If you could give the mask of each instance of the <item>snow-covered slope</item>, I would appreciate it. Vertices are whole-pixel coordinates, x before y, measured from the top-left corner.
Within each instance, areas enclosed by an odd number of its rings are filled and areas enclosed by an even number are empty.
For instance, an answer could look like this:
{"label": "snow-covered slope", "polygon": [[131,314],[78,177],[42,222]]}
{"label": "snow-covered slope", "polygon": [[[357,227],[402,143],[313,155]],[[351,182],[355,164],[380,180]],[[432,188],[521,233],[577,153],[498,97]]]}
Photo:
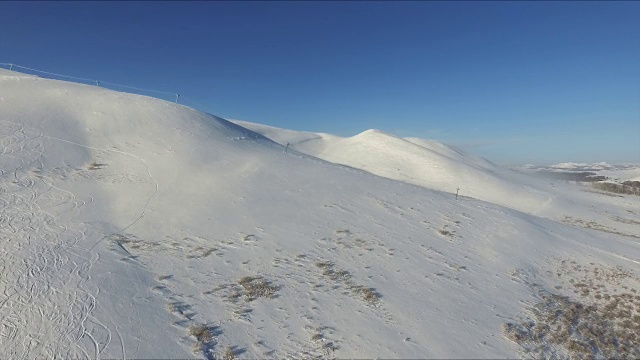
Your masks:
{"label": "snow-covered slope", "polygon": [[[416,138],[402,138],[376,130],[368,130],[347,139],[329,134],[292,131],[243,121],[232,120],[237,124],[257,132],[283,145],[289,143],[290,148],[334,163],[348,165],[380,176],[450,193],[458,192],[463,196],[471,197],[547,218],[564,221],[569,213],[575,213],[575,208],[596,209],[610,205],[611,199],[586,196],[574,186],[567,188],[566,184],[553,182],[500,166],[451,146],[435,141]],[[599,212],[582,211],[579,217],[586,221],[598,221],[611,228],[622,228],[633,233],[633,227],[602,216]],[[608,175],[618,175],[628,179],[639,170],[631,165],[626,165],[624,170],[602,171]],[[567,163],[556,167],[593,166],[615,168],[605,163],[591,165]]]}
{"label": "snow-covered slope", "polygon": [[601,171],[598,172],[598,175],[606,176],[607,177],[616,180],[620,182],[629,181],[640,181],[640,166],[635,168],[625,169],[616,169]]}
{"label": "snow-covered slope", "polygon": [[[253,131],[213,116],[173,103],[89,86],[37,78],[2,70],[0,77],[0,314],[0,358],[62,357],[67,358],[156,358],[221,357],[226,353],[241,358],[289,357],[488,358],[517,356],[520,346],[502,336],[503,323],[516,320],[537,298],[540,285],[570,295],[570,287],[549,274],[567,261],[639,271],[640,247],[627,236],[572,227],[467,197],[456,201],[448,194],[373,175],[351,167],[337,165],[295,152],[285,152],[284,147]],[[408,159],[390,158],[382,166],[407,165],[426,152],[455,166],[456,151],[370,132],[351,142],[327,135],[291,133],[285,136],[279,131],[269,137],[279,142],[296,139],[295,148],[331,153],[335,145],[354,146],[396,149],[401,144]],[[492,164],[479,160],[448,172],[476,170],[488,179],[498,178],[487,169]],[[640,203],[630,201],[606,208],[616,214],[640,214]],[[639,287],[629,279],[625,284]]]}
{"label": "snow-covered slope", "polygon": [[555,213],[556,208],[569,206],[552,189],[529,177],[511,170],[500,167],[484,159],[471,155],[451,146],[434,141],[415,138],[401,138],[376,130],[368,130],[347,139],[330,135],[290,131],[242,121],[233,121],[237,124],[260,133],[281,144],[289,143],[292,149],[335,163],[348,165],[377,175],[410,183],[454,194],[459,189],[460,196],[468,196],[534,214],[546,214],[550,211]]}

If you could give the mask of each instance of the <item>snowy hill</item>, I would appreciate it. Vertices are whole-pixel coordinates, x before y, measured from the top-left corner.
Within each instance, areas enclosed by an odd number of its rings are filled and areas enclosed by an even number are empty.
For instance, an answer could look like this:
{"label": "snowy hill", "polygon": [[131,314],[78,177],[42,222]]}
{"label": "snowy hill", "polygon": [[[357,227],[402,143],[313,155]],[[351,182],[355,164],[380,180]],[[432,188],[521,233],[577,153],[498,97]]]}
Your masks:
{"label": "snowy hill", "polygon": [[[481,358],[514,357],[527,349],[513,331],[530,306],[541,302],[542,290],[586,304],[601,304],[594,294],[573,293],[577,279],[587,276],[573,270],[575,266],[619,274],[602,291],[616,296],[639,288],[640,254],[638,223],[629,222],[615,232],[564,224],[468,197],[456,201],[449,194],[374,175],[350,166],[338,165],[311,157],[347,156],[350,162],[360,159],[363,152],[374,151],[403,154],[382,159],[375,166],[416,178],[438,166],[443,174],[433,174],[433,184],[449,184],[480,193],[483,186],[497,199],[506,199],[518,191],[526,207],[547,199],[544,195],[512,183],[491,163],[461,154],[454,149],[414,139],[405,140],[371,130],[348,140],[328,135],[248,128],[183,106],[143,96],[0,71],[0,318],[0,358],[183,358],[198,357],[277,358],[290,357]],[[580,220],[586,204],[599,206],[596,213],[631,221],[640,214],[640,202],[632,198],[620,200],[575,190],[576,195],[556,200],[553,204],[575,205],[569,217]],[[580,336],[572,335],[564,342],[534,350],[538,356],[573,354],[569,343]],[[458,186],[460,172],[475,176]],[[480,175],[489,185],[472,186]],[[285,153],[285,140],[296,150]]]}
{"label": "snowy hill", "polygon": [[368,171],[374,174],[411,183],[433,189],[454,193],[459,186],[461,194],[507,206],[514,206],[513,198],[518,197],[517,208],[534,213],[549,199],[549,195],[532,189],[526,185],[513,180],[517,174],[509,174],[504,170],[485,160],[472,156],[454,148],[438,142],[414,138],[403,139],[377,130],[369,130],[348,139],[329,135],[298,132],[274,128],[246,122],[235,121],[240,125],[262,134],[281,144],[290,143],[290,148],[334,163],[343,164]]}
{"label": "snowy hill", "polygon": [[[318,133],[298,132],[242,121],[233,120],[235,123],[259,133],[283,145],[289,142],[290,148],[334,163],[347,165],[387,178],[398,180],[436,190],[453,193],[459,188],[462,195],[512,208],[517,210],[559,220],[575,210],[577,202],[583,207],[599,207],[602,200],[606,203],[611,199],[594,199],[579,192],[569,190],[561,184],[553,184],[516,171],[498,166],[486,160],[437,141],[414,138],[401,138],[376,130],[368,130],[350,138]],[[582,214],[583,217],[590,218],[591,214]]]}

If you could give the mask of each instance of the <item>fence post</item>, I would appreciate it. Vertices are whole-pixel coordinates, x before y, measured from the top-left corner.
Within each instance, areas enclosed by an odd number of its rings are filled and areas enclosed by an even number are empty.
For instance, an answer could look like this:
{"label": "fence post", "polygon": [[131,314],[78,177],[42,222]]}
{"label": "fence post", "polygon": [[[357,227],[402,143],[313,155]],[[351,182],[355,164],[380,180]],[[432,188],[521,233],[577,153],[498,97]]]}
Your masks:
{"label": "fence post", "polygon": [[459,186],[456,191],[456,200],[458,200],[458,193],[460,189]]}

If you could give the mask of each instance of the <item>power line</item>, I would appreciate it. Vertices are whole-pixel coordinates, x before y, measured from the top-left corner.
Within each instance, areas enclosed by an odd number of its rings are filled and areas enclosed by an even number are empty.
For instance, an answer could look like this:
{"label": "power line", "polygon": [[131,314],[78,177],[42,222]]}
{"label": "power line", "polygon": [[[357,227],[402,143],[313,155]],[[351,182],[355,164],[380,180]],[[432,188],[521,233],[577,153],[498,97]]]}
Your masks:
{"label": "power line", "polygon": [[125,85],[115,83],[107,82],[101,82],[101,84],[104,84],[119,87],[135,90],[139,91],[150,92],[168,95],[172,95],[173,96],[178,94],[176,93],[169,92],[154,90],[141,88]]}
{"label": "power line", "polygon": [[1,65],[9,66],[17,68],[20,68],[44,74],[55,76],[72,79],[77,80],[86,81],[95,83],[97,80],[88,79],[59,74],[45,71],[19,65],[15,64],[5,63],[1,63]]}
{"label": "power line", "polygon": [[0,63],[0,65],[7,66],[24,69],[38,73],[70,79],[82,81],[87,82],[98,85],[100,84],[129,89],[145,92],[157,93],[167,95],[178,95],[175,93],[170,92],[148,89],[142,88],[121,84],[85,78],[77,77],[55,73],[28,67],[16,64],[8,63]]}

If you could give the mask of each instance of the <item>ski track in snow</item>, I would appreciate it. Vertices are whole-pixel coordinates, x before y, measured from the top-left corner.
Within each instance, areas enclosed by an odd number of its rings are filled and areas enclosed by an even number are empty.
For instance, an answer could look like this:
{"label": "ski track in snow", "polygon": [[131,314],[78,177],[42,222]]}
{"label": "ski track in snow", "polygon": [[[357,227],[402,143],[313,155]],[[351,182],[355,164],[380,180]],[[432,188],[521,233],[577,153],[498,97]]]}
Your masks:
{"label": "ski track in snow", "polygon": [[[155,182],[155,191],[145,204],[140,216],[118,233],[132,226],[143,217],[149,203],[158,192],[158,184],[153,177],[145,160],[135,155],[115,150],[93,148],[42,134],[27,132],[21,125],[6,121],[0,121],[0,157],[3,161],[3,167],[0,171],[0,239],[4,246],[0,251],[0,340],[0,358],[22,359],[29,358],[99,358],[112,341],[113,336],[107,325],[101,323],[93,316],[99,287],[89,289],[85,286],[90,279],[90,270],[99,257],[93,250],[105,237],[86,250],[78,245],[88,239],[79,224],[67,224],[60,216],[71,217],[94,198],[80,200],[72,193],[54,186],[52,179],[38,173],[37,169],[43,167],[42,157],[46,152],[43,142],[45,138],[64,142],[90,149],[115,152],[131,156],[145,163],[149,177]],[[110,328],[115,329],[122,352],[122,358],[126,358],[124,341],[113,320]],[[107,318],[112,319],[108,313],[101,311]]]}
{"label": "ski track in snow", "polygon": [[159,185],[157,181],[151,173],[149,165],[146,160],[136,155],[129,153],[117,150],[92,147],[84,145],[70,141],[49,136],[43,135],[45,137],[51,139],[82,147],[87,149],[94,150],[118,153],[132,157],[144,163],[147,170],[147,173],[150,179],[154,182],[155,186],[154,191],[151,196],[147,200],[139,217],[134,220],[133,222],[121,229],[105,237],[93,245],[89,250],[90,251],[94,249],[98,245],[105,239],[112,235],[119,234],[125,231],[134,225],[143,218],[147,210],[149,204],[157,194],[159,189]]}

